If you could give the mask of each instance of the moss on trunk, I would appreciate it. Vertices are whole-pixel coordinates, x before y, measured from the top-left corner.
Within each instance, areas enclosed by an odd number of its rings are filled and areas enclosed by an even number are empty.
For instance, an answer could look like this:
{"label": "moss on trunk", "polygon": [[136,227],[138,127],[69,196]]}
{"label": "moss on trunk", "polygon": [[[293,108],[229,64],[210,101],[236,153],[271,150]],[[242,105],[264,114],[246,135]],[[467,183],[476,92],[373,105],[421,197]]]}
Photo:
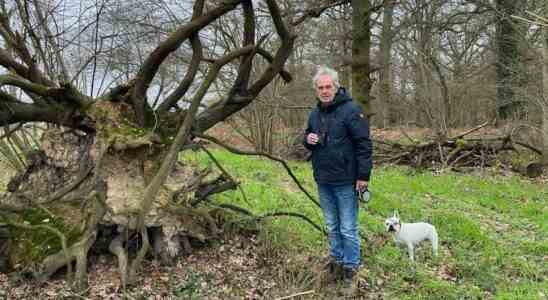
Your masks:
{"label": "moss on trunk", "polygon": [[[9,250],[9,265],[13,267],[22,268],[31,267],[37,262],[41,262],[47,257],[62,250],[61,240],[46,229],[37,229],[31,230],[20,228],[12,228],[10,231],[11,246]],[[13,222],[21,223],[32,226],[39,225],[47,225],[52,228],[59,230],[66,238],[68,243],[71,244],[79,238],[82,232],[79,222],[70,223],[70,221],[83,220],[78,212],[78,208],[74,208],[71,213],[66,215],[53,210],[51,215],[44,210],[40,209],[31,209],[27,210],[16,218]],[[64,209],[65,213],[68,210]]]}

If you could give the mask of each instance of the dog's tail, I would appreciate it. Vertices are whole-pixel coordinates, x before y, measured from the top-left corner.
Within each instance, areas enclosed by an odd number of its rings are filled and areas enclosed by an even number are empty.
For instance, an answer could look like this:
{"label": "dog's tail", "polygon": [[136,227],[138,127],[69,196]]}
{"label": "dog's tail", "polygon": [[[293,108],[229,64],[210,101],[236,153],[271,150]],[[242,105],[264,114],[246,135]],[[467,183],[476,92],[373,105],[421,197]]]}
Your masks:
{"label": "dog's tail", "polygon": [[433,233],[432,240],[431,240],[433,256],[437,256],[438,252],[438,235],[436,230],[434,226],[433,228]]}

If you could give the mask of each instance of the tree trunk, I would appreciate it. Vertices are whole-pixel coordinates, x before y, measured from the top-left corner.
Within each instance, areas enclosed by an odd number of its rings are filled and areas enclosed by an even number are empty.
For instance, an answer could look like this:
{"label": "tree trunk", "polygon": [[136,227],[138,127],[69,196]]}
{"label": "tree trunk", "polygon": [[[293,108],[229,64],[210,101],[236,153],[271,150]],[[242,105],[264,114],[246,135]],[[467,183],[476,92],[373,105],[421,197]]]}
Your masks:
{"label": "tree trunk", "polygon": [[391,96],[392,92],[391,76],[391,52],[393,36],[392,27],[393,22],[394,0],[389,0],[385,2],[383,17],[383,23],[380,48],[380,60],[381,68],[379,76],[380,90],[380,101],[382,101],[384,109],[383,118],[382,122],[380,122],[384,127],[388,127],[394,125],[396,120]]}
{"label": "tree trunk", "polygon": [[352,0],[353,13],[352,20],[353,27],[352,32],[353,41],[352,48],[352,94],[354,99],[362,105],[365,114],[370,117],[373,113],[371,107],[371,102],[372,98],[370,94],[372,86],[372,82],[369,76],[371,70],[370,55],[371,42],[370,21],[370,0]]}
{"label": "tree trunk", "polygon": [[[543,32],[543,70],[543,83],[541,104],[542,110],[542,137],[543,152],[542,163],[546,166],[548,166],[548,24],[545,25]],[[544,15],[548,20],[548,2],[545,2],[544,7]]]}
{"label": "tree trunk", "polygon": [[416,63],[415,67],[416,85],[415,93],[416,113],[415,123],[420,127],[433,127],[433,111],[434,107],[433,98],[432,82],[429,59],[432,54],[432,25],[433,17],[429,11],[429,5],[423,0],[417,2],[416,20],[417,24],[416,37],[416,50],[415,59]]}
{"label": "tree trunk", "polygon": [[[352,40],[348,38],[348,32],[352,30],[352,23],[345,20],[351,19],[352,8],[347,5],[342,7],[342,13],[341,11],[342,19],[339,23],[341,25],[337,27],[338,31],[337,34],[340,38],[341,42],[337,43],[340,45],[340,52],[343,58],[351,57],[352,45]],[[339,73],[340,82],[343,87],[350,89],[352,88],[352,66],[344,64],[338,69]]]}
{"label": "tree trunk", "polygon": [[497,0],[496,3],[498,14],[496,14],[496,52],[497,56],[496,71],[497,105],[497,115],[499,123],[507,120],[524,118],[524,104],[516,98],[516,88],[519,82],[520,68],[518,44],[518,31],[511,18],[517,11],[518,2],[513,0]]}

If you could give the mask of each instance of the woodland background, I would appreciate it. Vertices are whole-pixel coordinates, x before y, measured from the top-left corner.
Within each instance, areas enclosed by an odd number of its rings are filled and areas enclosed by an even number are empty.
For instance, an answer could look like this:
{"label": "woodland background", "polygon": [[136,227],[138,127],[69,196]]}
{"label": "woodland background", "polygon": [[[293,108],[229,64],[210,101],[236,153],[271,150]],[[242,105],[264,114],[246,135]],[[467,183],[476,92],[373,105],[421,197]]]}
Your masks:
{"label": "woodland background", "polygon": [[[104,1],[4,0],[0,4],[0,161],[3,169],[0,203],[0,299],[39,297],[38,286],[46,284],[51,299],[67,297],[150,298],[155,296],[213,298],[334,297],[333,290],[318,285],[317,270],[325,241],[321,235],[322,219],[314,202],[314,186],[301,142],[309,111],[316,105],[311,76],[320,64],[337,69],[342,84],[362,106],[371,124],[378,192],[364,227],[370,258],[361,274],[362,284],[356,296],[368,298],[497,298],[524,296],[541,299],[546,296],[546,193],[544,187],[548,150],[548,2],[532,0],[322,0]],[[399,206],[410,219],[429,218],[447,236],[442,261],[411,267],[387,241],[381,227],[384,217]],[[228,267],[241,281],[208,277],[216,273],[198,269],[207,265],[218,271]],[[312,268],[275,268],[290,260]],[[408,189],[391,189],[390,182],[397,182]],[[272,159],[267,165],[249,155]],[[152,283],[141,274],[156,274]],[[271,165],[281,163],[279,171],[271,172]],[[424,189],[441,184],[448,189]],[[277,254],[270,262],[266,258],[271,252]],[[116,278],[98,279],[102,273]],[[461,232],[450,225],[463,225]],[[273,197],[272,206],[263,204]],[[142,282],[148,290],[137,289]],[[243,155],[240,159],[227,152]]]}

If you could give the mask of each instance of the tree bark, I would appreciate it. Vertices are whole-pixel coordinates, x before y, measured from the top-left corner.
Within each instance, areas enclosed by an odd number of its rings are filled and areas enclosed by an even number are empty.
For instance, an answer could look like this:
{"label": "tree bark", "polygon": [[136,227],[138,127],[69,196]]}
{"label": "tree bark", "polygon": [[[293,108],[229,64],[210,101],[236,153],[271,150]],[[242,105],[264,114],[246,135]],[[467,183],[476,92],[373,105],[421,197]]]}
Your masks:
{"label": "tree bark", "polygon": [[516,99],[516,88],[518,84],[520,73],[520,66],[518,44],[518,36],[519,32],[511,17],[517,12],[519,2],[512,0],[496,0],[497,15],[495,15],[496,21],[496,53],[497,57],[496,70],[497,108],[497,115],[499,123],[507,120],[524,118],[524,104]]}
{"label": "tree bark", "polygon": [[353,42],[352,47],[352,94],[354,99],[361,104],[365,114],[369,117],[373,115],[371,104],[372,99],[371,94],[372,82],[369,75],[371,70],[370,53],[371,44],[370,19],[370,9],[371,5],[369,0],[352,0],[353,13],[352,18],[352,22],[353,26],[352,31]]}
{"label": "tree bark", "polygon": [[380,59],[381,69],[379,74],[380,94],[380,101],[382,101],[384,109],[383,118],[382,122],[380,122],[385,128],[395,124],[395,113],[392,106],[393,105],[391,96],[392,92],[391,73],[391,53],[393,37],[392,27],[393,21],[393,14],[395,2],[394,0],[386,0],[384,6],[382,31],[380,49]]}
{"label": "tree bark", "polygon": [[[543,148],[542,163],[546,166],[548,166],[548,24],[545,24],[543,31],[543,62],[542,66],[543,68],[543,83],[541,104],[542,110],[542,137]],[[548,20],[548,2],[544,2],[544,17]]]}
{"label": "tree bark", "polygon": [[430,57],[432,56],[432,25],[433,17],[429,10],[430,6],[425,0],[417,1],[416,16],[417,28],[416,33],[416,48],[415,59],[416,63],[415,67],[416,85],[415,93],[416,115],[415,121],[418,126],[423,127],[432,127],[434,118],[432,110],[434,109],[433,101],[432,78],[429,66]]}

